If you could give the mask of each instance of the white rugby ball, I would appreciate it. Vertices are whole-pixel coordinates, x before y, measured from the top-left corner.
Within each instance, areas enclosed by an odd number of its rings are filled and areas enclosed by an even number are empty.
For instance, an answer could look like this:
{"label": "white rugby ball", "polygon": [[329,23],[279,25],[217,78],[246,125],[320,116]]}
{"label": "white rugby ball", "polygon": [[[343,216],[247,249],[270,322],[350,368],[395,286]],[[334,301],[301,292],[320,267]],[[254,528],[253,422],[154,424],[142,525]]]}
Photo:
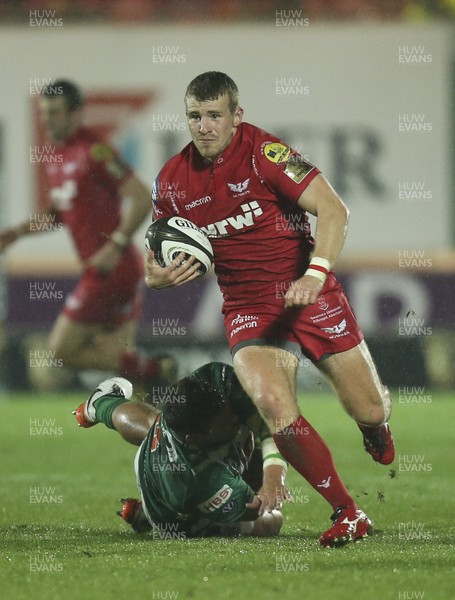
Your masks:
{"label": "white rugby ball", "polygon": [[202,229],[187,219],[176,216],[160,218],[154,221],[149,227],[146,233],[145,240],[146,248],[153,251],[156,259],[161,266],[169,266],[182,251],[185,255],[183,260],[187,260],[190,256],[194,256],[201,265],[199,269],[201,275],[205,274],[210,268],[213,263],[213,251],[212,246],[207,236]]}

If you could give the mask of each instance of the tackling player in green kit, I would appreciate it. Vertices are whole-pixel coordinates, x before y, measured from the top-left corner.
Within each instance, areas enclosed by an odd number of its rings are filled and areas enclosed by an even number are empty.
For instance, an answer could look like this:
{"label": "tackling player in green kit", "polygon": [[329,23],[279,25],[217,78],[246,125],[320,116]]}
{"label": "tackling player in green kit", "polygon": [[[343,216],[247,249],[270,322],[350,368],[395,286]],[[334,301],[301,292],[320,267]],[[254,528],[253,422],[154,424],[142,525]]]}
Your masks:
{"label": "tackling player in green kit", "polygon": [[[149,404],[130,402],[132,384],[124,378],[113,378],[102,382],[89,399],[73,411],[80,426],[90,427],[100,422],[120,433],[126,441],[140,446],[135,459],[135,469],[141,500],[126,499],[119,515],[137,531],[153,530],[166,539],[216,535],[248,534],[261,536],[278,534],[282,524],[281,505],[289,496],[284,484],[287,465],[279,453],[265,425],[253,404],[240,385],[231,366],[221,363],[208,363],[179,382],[162,401],[162,411]],[[259,441],[262,445],[263,460],[259,460],[255,444]]]}

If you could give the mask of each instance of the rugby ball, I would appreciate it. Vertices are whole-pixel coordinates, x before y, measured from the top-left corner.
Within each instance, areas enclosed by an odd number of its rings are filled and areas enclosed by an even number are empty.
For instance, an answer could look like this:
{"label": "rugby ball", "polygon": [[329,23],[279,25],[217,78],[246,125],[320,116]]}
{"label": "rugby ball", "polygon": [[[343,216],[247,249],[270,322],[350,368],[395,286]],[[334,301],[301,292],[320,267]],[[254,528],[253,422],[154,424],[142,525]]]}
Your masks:
{"label": "rugby ball", "polygon": [[213,251],[212,246],[208,238],[202,229],[187,219],[176,216],[160,218],[154,221],[149,227],[146,233],[145,240],[146,249],[153,251],[156,259],[161,266],[169,266],[182,251],[185,255],[183,261],[187,260],[190,256],[194,256],[200,264],[199,272],[202,276],[209,270],[213,262]]}

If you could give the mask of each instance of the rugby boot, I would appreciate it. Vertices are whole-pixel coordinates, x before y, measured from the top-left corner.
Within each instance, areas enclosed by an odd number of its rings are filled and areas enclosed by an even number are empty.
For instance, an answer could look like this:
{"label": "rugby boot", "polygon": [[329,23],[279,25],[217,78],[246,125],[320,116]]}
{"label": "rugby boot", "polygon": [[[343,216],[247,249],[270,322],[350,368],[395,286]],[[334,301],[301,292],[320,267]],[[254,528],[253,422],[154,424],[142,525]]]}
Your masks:
{"label": "rugby boot", "polygon": [[126,379],[119,377],[107,379],[100,383],[88,400],[83,403],[72,412],[76,417],[79,426],[86,428],[91,427],[97,423],[96,418],[96,409],[94,403],[100,398],[104,396],[113,396],[122,397],[127,400],[131,398],[133,387],[131,383]]}
{"label": "rugby boot", "polygon": [[357,424],[363,435],[363,441],[365,449],[372,457],[375,461],[385,465],[392,463],[395,457],[395,451],[393,439],[388,422],[378,427],[370,427],[363,425]]}
{"label": "rugby boot", "polygon": [[333,524],[320,538],[320,544],[324,547],[337,547],[342,546],[350,542],[354,542],[363,538],[367,537],[369,531],[372,531],[372,523],[365,513],[355,506],[348,507],[344,506],[339,506],[331,516]]}
{"label": "rugby boot", "polygon": [[133,530],[139,533],[150,531],[152,527],[148,521],[142,508],[142,502],[139,500],[131,498],[122,499],[119,501],[123,503],[122,509],[116,513],[120,517],[133,528]]}

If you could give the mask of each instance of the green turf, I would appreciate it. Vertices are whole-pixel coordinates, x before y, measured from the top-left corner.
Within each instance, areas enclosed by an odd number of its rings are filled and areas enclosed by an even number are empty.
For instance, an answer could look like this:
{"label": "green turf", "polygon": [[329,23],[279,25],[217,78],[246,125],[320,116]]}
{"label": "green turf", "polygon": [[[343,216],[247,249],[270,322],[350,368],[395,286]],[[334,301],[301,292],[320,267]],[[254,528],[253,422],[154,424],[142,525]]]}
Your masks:
{"label": "green turf", "polygon": [[362,451],[360,434],[352,421],[343,413],[333,397],[321,395],[302,399],[303,412],[328,441],[346,485],[375,523],[376,533],[365,541],[338,549],[321,549],[318,543],[319,534],[329,525],[330,507],[292,470],[288,480],[296,501],[284,508],[285,521],[280,538],[259,540],[253,539],[163,540],[133,534],[115,514],[120,496],[137,496],[132,464],[135,449],[101,425],[89,430],[78,429],[69,411],[81,401],[81,396],[48,397],[0,396],[1,516],[0,597],[9,599],[122,599],[142,596],[148,599],[259,599],[405,599],[446,600],[455,597],[453,565],[453,466],[452,453],[454,424],[453,397],[433,393],[429,404],[395,404],[392,422],[398,453],[412,462],[396,462],[390,467],[378,466]]}

